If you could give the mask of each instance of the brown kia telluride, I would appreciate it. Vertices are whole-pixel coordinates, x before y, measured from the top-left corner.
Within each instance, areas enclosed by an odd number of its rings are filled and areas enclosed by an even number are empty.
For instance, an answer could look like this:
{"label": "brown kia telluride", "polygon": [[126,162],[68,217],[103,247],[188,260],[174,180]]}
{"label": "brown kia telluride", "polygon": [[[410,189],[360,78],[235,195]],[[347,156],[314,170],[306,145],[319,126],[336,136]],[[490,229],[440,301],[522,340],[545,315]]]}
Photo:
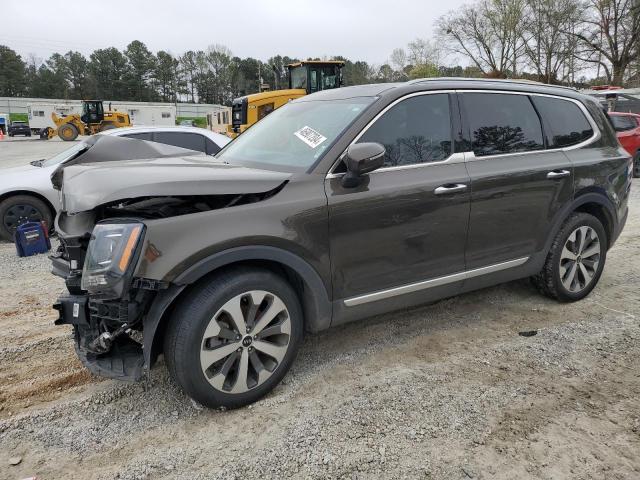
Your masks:
{"label": "brown kia telluride", "polygon": [[59,324],[72,324],[78,356],[93,373],[113,378],[139,380],[162,353],[173,377],[190,396],[206,406],[239,407],[263,397],[286,375],[305,333],[528,276],[540,292],[563,302],[583,299],[596,286],[605,265],[606,255],[625,224],[632,173],[631,158],[619,145],[606,113],[594,100],[571,89],[516,81],[457,79],[427,79],[405,83],[356,86],[317,93],[292,102],[269,115],[224,148],[215,158],[140,140],[97,136],[88,141],[87,148],[53,174],[52,181],[61,192],[63,206],[55,224],[62,244],[52,259],[54,273],[65,278],[69,294],[58,299]]}

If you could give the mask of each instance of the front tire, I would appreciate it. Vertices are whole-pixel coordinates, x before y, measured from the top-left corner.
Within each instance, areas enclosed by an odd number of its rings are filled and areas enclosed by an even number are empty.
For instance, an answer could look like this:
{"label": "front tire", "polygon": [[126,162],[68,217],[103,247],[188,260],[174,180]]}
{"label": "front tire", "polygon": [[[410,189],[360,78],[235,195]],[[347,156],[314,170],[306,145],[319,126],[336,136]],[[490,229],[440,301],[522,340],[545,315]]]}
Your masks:
{"label": "front tire", "polygon": [[173,314],[165,336],[164,352],[167,365],[172,376],[188,395],[207,407],[237,408],[256,401],[273,389],[286,374],[294,360],[303,336],[303,315],[299,300],[293,288],[280,276],[268,270],[239,267],[215,275],[193,289],[179,304]]}
{"label": "front tire", "polygon": [[77,138],[79,133],[77,128],[73,124],[67,123],[58,128],[58,135],[62,140],[67,141],[72,141]]}
{"label": "front tire", "polygon": [[583,299],[591,292],[598,282],[605,264],[608,245],[608,239],[602,223],[595,217],[586,213],[574,212],[565,222],[556,236],[549,252],[543,270],[531,279],[540,292],[549,297],[565,302],[571,302]]}
{"label": "front tire", "polygon": [[53,214],[47,205],[41,200],[35,197],[28,195],[14,195],[0,202],[0,238],[12,242],[14,234],[18,226],[27,222],[32,222],[45,221],[48,228],[52,225]]}

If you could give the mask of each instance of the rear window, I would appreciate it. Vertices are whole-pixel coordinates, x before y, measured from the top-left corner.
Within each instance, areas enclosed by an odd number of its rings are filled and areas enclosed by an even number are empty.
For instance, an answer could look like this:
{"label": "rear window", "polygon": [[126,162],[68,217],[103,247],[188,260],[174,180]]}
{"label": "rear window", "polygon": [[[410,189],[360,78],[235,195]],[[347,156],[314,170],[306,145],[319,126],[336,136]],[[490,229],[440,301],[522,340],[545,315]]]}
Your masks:
{"label": "rear window", "polygon": [[634,117],[628,116],[614,115],[610,115],[611,120],[614,127],[616,131],[620,132],[622,131],[626,131],[634,129],[638,127],[638,125]]}
{"label": "rear window", "polygon": [[560,148],[578,144],[592,137],[594,133],[590,124],[581,109],[574,102],[558,98],[538,96],[532,96],[532,100],[545,122],[547,136],[548,148]]}
{"label": "rear window", "polygon": [[540,150],[544,148],[542,129],[539,118],[528,96],[515,94],[485,93],[465,93],[462,97],[471,135],[473,152],[477,156],[481,156],[522,152]]}

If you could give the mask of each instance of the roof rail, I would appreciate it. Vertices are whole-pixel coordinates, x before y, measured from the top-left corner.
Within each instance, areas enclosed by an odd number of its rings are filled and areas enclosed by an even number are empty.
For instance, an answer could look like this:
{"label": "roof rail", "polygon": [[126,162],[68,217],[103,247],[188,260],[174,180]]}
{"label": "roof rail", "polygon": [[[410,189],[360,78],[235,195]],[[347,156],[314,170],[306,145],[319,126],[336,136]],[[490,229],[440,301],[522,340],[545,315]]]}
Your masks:
{"label": "roof rail", "polygon": [[518,84],[547,86],[556,88],[560,88],[577,91],[575,88],[561,85],[552,85],[537,81],[525,79],[505,79],[483,78],[457,77],[434,77],[430,78],[421,78],[408,81],[407,84],[412,84],[425,83],[435,81],[474,81],[498,83],[505,83]]}

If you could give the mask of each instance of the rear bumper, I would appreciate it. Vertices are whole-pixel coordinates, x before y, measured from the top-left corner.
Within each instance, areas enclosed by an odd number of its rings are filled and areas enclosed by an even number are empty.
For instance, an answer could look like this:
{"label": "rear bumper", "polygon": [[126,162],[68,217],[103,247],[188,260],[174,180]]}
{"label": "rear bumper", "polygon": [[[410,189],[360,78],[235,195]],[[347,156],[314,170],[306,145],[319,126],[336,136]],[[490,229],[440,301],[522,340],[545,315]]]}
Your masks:
{"label": "rear bumper", "polygon": [[627,221],[629,209],[627,208],[617,224],[612,237],[611,242],[609,247],[613,246],[617,240],[625,226]]}

